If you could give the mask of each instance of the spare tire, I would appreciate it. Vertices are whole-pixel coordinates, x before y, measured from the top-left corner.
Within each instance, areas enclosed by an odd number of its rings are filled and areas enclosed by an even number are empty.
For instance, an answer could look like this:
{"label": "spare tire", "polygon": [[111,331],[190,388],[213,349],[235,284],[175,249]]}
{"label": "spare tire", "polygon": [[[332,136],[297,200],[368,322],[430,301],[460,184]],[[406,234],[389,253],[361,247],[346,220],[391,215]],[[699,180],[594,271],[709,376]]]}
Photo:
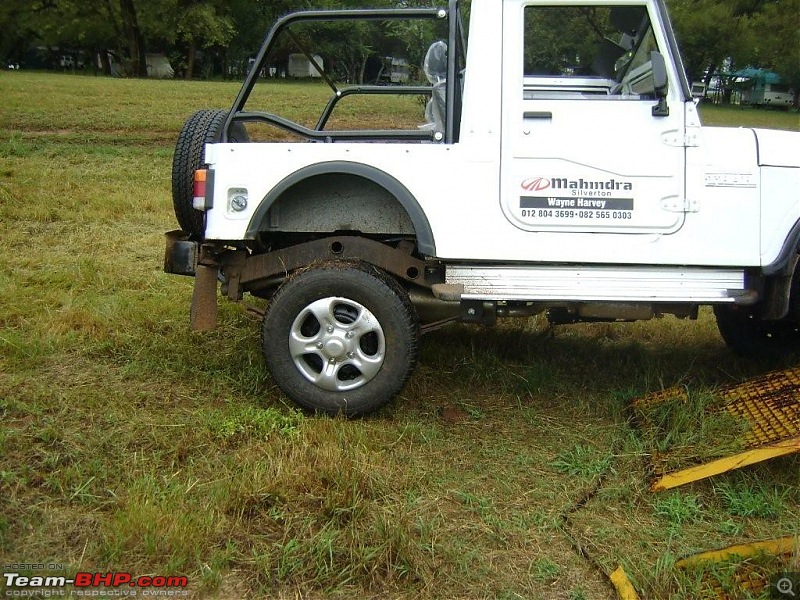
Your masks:
{"label": "spare tire", "polygon": [[[204,233],[204,213],[193,208],[193,192],[194,172],[205,166],[204,157],[205,144],[217,141],[229,111],[217,109],[204,109],[196,112],[185,122],[178,137],[173,157],[172,174],[172,191],[174,211],[181,229],[195,237],[202,237]],[[248,142],[248,135],[242,123],[236,123],[232,126],[228,142]]]}

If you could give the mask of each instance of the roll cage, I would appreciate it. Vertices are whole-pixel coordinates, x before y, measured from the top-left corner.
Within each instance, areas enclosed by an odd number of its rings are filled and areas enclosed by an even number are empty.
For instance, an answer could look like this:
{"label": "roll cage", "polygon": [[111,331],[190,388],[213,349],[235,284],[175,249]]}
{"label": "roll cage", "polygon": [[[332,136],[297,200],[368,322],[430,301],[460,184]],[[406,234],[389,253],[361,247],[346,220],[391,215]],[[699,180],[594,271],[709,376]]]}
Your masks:
{"label": "roll cage", "polygon": [[292,25],[300,22],[420,20],[448,20],[448,48],[456,50],[448,52],[447,82],[456,82],[460,74],[459,61],[466,53],[466,37],[462,21],[459,0],[448,0],[448,8],[423,8],[303,11],[291,13],[279,19],[268,33],[224,123],[218,141],[226,143],[232,123],[263,122],[312,141],[324,142],[365,140],[439,142],[450,144],[457,141],[459,126],[460,85],[448,84],[446,88],[446,117],[443,132],[428,130],[324,130],[325,126],[339,101],[347,96],[360,95],[433,95],[433,85],[395,85],[391,86],[361,85],[338,87],[308,49],[289,31],[289,35],[332,91],[332,95],[313,129],[268,112],[244,110],[249,98],[278,36]]}

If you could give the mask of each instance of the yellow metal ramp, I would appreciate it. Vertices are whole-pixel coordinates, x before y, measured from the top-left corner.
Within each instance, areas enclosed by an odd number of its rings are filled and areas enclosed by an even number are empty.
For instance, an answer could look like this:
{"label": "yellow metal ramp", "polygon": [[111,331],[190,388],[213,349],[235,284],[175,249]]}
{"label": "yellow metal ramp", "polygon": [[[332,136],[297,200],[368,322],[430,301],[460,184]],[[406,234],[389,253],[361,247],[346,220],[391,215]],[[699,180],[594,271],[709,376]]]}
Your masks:
{"label": "yellow metal ramp", "polygon": [[[742,436],[741,450],[734,454],[678,470],[668,472],[664,467],[668,462],[665,455],[653,454],[654,481],[651,486],[651,491],[661,491],[783,455],[800,452],[800,367],[774,372],[736,384],[730,385],[714,390],[713,394],[719,405],[706,416],[711,419],[715,418],[713,413],[723,410],[733,417],[744,420],[747,426]],[[634,400],[632,407],[637,418],[643,427],[648,427],[648,411],[667,401],[683,400],[688,401],[689,395],[685,388],[677,387],[650,394]]]}
{"label": "yellow metal ramp", "polygon": [[[727,600],[740,597],[762,597],[769,592],[770,579],[774,585],[776,573],[782,572],[775,569],[775,565],[782,565],[783,570],[795,572],[800,566],[798,555],[800,551],[800,538],[793,535],[781,538],[740,544],[717,550],[708,551],[686,557],[676,562],[676,568],[686,569],[713,563],[719,564],[728,561],[738,561],[735,570],[729,575],[727,585],[723,585],[712,573],[707,573],[703,580],[706,587],[712,591],[714,597],[720,600]],[[761,567],[755,559],[760,555],[773,557],[775,562],[770,570]]]}

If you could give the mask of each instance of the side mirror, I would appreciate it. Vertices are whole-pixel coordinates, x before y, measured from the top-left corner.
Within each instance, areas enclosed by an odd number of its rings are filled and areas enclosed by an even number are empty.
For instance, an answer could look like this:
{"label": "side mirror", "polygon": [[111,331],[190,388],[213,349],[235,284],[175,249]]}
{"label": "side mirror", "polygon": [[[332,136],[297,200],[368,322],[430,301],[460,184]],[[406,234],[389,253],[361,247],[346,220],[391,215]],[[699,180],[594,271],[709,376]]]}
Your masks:
{"label": "side mirror", "polygon": [[703,82],[693,82],[691,85],[691,94],[693,99],[695,103],[699,103],[705,96],[706,90],[706,84]]}
{"label": "side mirror", "polygon": [[669,116],[669,108],[666,100],[668,89],[668,76],[666,62],[662,54],[654,50],[651,54],[651,65],[653,81],[653,86],[655,94],[658,99],[658,104],[653,107],[652,113],[654,117],[664,117]]}

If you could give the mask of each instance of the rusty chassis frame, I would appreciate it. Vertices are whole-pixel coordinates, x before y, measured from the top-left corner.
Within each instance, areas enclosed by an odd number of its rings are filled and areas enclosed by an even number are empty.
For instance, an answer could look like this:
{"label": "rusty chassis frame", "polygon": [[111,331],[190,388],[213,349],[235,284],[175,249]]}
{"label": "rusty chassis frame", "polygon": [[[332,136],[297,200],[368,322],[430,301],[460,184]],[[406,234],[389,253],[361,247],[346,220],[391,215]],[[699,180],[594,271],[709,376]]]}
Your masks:
{"label": "rusty chassis frame", "polygon": [[[444,270],[441,263],[424,261],[412,255],[415,245],[411,240],[400,241],[396,247],[367,238],[354,236],[332,236],[264,253],[252,254],[243,249],[234,249],[222,243],[203,243],[188,241],[178,231],[167,234],[168,244],[164,271],[195,276],[191,313],[192,328],[196,330],[210,330],[216,325],[217,307],[217,285],[222,273],[222,294],[234,301],[241,301],[245,292],[259,292],[278,285],[297,270],[328,261],[364,262],[386,271],[404,283],[428,289],[444,280]],[[179,254],[183,262],[177,265],[174,257]],[[182,252],[175,252],[178,247]]]}

